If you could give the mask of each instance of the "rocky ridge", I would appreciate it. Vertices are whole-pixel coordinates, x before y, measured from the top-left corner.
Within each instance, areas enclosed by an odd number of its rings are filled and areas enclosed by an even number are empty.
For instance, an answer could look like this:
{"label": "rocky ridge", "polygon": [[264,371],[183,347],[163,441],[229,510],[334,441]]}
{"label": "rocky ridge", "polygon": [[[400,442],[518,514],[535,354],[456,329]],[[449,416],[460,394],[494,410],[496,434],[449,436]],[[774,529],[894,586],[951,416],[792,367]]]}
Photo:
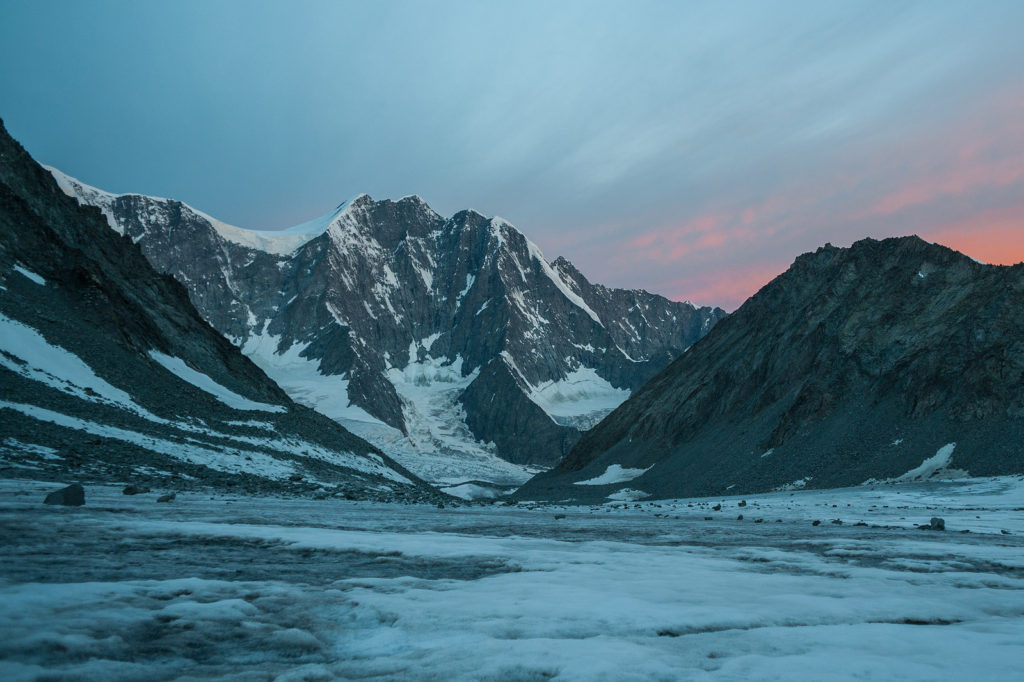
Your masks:
{"label": "rocky ridge", "polygon": [[523,499],[642,499],[856,485],[866,481],[919,480],[942,476],[1015,474],[1024,471],[1024,268],[981,264],[953,250],[912,237],[858,241],[850,248],[825,247],[804,255],[584,436],[556,468],[533,479],[516,494]]}
{"label": "rocky ridge", "polygon": [[720,308],[697,308],[639,290],[615,290],[592,284],[565,258],[549,263],[538,248],[508,222],[466,209],[446,219],[416,196],[378,202],[361,194],[317,220],[279,232],[257,232],[227,225],[178,201],[132,194],[116,195],[97,190],[51,168],[62,188],[81,202],[99,207],[113,229],[136,242],[156,268],[179,279],[204,317],[274,378],[292,397],[360,433],[430,480],[453,483],[476,478],[518,484],[528,477],[524,469],[554,465],[581,434],[708,331],[725,314]]}

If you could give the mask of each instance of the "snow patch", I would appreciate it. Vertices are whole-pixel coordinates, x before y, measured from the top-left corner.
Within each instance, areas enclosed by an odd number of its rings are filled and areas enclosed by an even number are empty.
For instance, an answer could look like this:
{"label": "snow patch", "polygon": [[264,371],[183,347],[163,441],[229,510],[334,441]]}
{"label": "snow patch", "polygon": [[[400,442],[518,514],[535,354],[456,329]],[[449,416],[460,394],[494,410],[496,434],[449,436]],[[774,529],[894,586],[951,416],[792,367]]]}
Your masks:
{"label": "snow patch", "polygon": [[149,417],[149,413],[135,403],[130,395],[97,376],[89,365],[76,355],[61,347],[50,343],[33,328],[0,314],[0,366],[20,375],[85,400],[110,404]]}
{"label": "snow patch", "polygon": [[803,478],[781,486],[775,489],[777,491],[793,491],[803,489],[814,477],[808,476]]}
{"label": "snow patch", "polygon": [[442,492],[466,500],[474,500],[495,499],[503,495],[513,492],[515,488],[510,488],[502,490],[470,483],[463,484],[441,488]]}
{"label": "snow patch", "polygon": [[930,478],[948,466],[957,443],[950,443],[939,448],[935,455],[926,459],[917,467],[907,472],[894,480],[901,482],[920,480]]}
{"label": "snow patch", "polygon": [[649,467],[644,469],[634,468],[625,468],[617,464],[613,464],[608,466],[604,473],[596,477],[587,480],[574,482],[575,485],[605,485],[626,482],[635,479],[648,471],[654,467]]}
{"label": "snow patch", "polygon": [[607,499],[615,501],[623,501],[628,502],[640,500],[650,496],[650,494],[640,490],[624,488],[607,496]]}
{"label": "snow patch", "polygon": [[475,282],[476,276],[472,274],[467,274],[465,287],[459,293],[456,300],[460,303],[469,291]]}
{"label": "snow patch", "polygon": [[582,366],[567,374],[564,379],[545,382],[528,388],[527,396],[557,422],[587,418],[591,422],[587,428],[594,424],[629,398],[630,390],[616,388],[597,374],[596,370]]}
{"label": "snow patch", "polygon": [[351,403],[348,396],[349,381],[338,375],[326,375],[320,372],[320,360],[313,360],[300,355],[309,344],[293,344],[282,352],[278,352],[281,337],[266,333],[250,336],[243,345],[242,352],[252,360],[295,401],[313,409],[342,424],[353,421],[370,423],[378,427],[390,428],[361,408]]}
{"label": "snow patch", "polygon": [[234,409],[241,410],[273,412],[285,412],[286,408],[282,406],[258,402],[246,398],[231,391],[215,381],[211,377],[188,366],[182,359],[151,350],[149,357],[173,374],[179,378],[214,396],[217,400]]}
{"label": "snow patch", "polygon": [[545,259],[542,253],[537,245],[527,239],[526,242],[531,257],[538,261],[544,274],[548,277],[560,292],[570,301],[585,312],[597,323],[603,327],[603,324],[598,316],[586,303],[579,295],[572,291],[568,285],[562,278],[561,274],[556,271]]}
{"label": "snow patch", "polygon": [[19,265],[14,265],[13,270],[19,273],[33,282],[38,285],[45,286],[47,281],[39,275]]}
{"label": "snow patch", "polygon": [[253,473],[266,478],[282,479],[296,472],[293,464],[261,452],[220,447],[215,449],[188,442],[166,440],[136,431],[116,427],[66,415],[33,405],[0,401],[0,407],[13,410],[38,420],[81,431],[94,435],[130,443],[147,450],[220,471],[235,473]]}

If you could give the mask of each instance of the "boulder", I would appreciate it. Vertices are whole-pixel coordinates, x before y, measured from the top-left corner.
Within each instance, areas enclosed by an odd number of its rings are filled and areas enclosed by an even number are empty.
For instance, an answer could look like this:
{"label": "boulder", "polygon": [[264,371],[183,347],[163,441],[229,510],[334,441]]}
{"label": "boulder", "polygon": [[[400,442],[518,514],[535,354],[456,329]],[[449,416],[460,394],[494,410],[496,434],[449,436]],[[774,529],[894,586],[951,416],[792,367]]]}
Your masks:
{"label": "boulder", "polygon": [[75,483],[64,488],[50,493],[44,499],[44,504],[52,504],[68,506],[81,506],[85,504],[84,488],[79,484]]}
{"label": "boulder", "polygon": [[176,497],[176,493],[172,492],[158,497],[156,501],[159,503],[164,503],[173,501]]}
{"label": "boulder", "polygon": [[123,495],[132,495],[148,493],[151,491],[149,487],[145,486],[137,486],[133,484],[129,484],[124,487],[122,491]]}

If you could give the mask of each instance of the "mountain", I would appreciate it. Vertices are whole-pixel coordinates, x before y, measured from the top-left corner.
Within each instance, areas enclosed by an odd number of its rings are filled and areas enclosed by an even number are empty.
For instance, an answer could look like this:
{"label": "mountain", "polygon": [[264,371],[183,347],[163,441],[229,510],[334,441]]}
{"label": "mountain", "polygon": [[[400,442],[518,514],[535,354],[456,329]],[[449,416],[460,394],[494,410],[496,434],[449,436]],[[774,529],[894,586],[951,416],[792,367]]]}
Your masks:
{"label": "mountain", "polygon": [[206,323],[191,304],[186,291],[175,279],[157,273],[130,239],[112,232],[101,212],[66,197],[48,172],[37,164],[0,124],[0,466],[6,475],[36,475],[41,472],[90,480],[127,480],[181,486],[200,483],[267,491],[304,491],[377,499],[433,499],[441,496],[377,449],[316,412],[296,403],[233,345]]}
{"label": "mountain", "polygon": [[909,237],[859,241],[849,248],[824,247],[803,256],[582,438],[558,467],[533,479],[516,493],[523,499],[657,498],[857,485],[869,480],[913,480],[936,476],[1012,474],[1024,471],[1024,268],[984,265],[948,248]]}
{"label": "mountain", "polygon": [[425,479],[451,484],[475,478],[510,485],[524,482],[533,471],[555,464],[590,427],[708,331],[724,314],[723,310],[676,302],[639,290],[618,290],[592,284],[567,260],[546,261],[538,247],[506,221],[468,210],[443,218],[417,196],[376,202],[365,194],[357,196],[321,218],[280,232],[261,232],[230,226],[176,200],[101,191],[51,169],[60,186],[72,197],[101,209],[113,230],[132,239],[157,269],[183,282],[200,313],[298,400],[365,436]]}

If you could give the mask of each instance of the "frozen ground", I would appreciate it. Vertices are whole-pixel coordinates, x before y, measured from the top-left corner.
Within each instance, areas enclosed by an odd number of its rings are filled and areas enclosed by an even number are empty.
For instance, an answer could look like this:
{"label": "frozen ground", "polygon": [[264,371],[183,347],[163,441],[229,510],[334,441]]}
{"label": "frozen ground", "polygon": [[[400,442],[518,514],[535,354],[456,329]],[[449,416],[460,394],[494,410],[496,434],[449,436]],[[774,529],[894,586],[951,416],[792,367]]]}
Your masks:
{"label": "frozen ground", "polygon": [[[53,483],[0,481],[0,679],[130,679],[205,678],[254,680],[379,679],[609,680],[768,679],[1008,680],[1018,678],[1024,655],[1024,481],[1005,478],[777,493],[739,498],[610,504],[599,507],[498,506],[452,508],[182,494],[172,504],[155,504],[155,494],[125,497],[115,488],[88,487],[85,508],[56,508],[39,504]],[[946,519],[946,532],[917,530],[934,515]]]}

